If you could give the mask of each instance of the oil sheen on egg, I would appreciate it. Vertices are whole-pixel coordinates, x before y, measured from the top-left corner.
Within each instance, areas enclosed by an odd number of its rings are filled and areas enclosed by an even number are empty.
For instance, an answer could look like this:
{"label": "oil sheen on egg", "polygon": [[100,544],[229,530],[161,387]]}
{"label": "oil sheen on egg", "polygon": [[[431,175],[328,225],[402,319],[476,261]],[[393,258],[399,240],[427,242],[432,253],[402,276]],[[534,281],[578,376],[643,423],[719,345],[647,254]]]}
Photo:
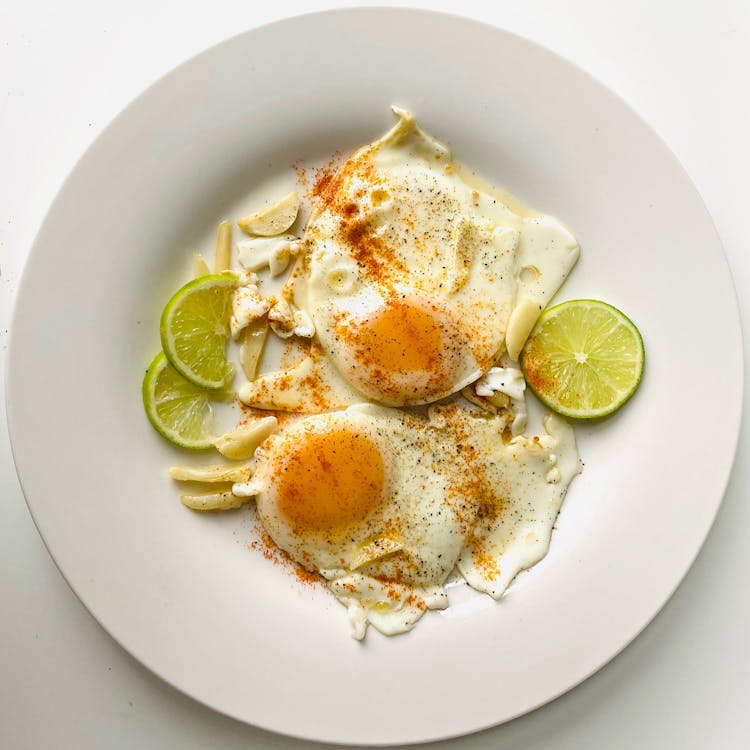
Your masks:
{"label": "oil sheen on egg", "polygon": [[258,471],[242,493],[255,495],[260,519],[273,541],[306,569],[321,573],[335,597],[347,608],[354,637],[362,638],[369,623],[388,636],[410,630],[427,609],[442,609],[449,604],[443,583],[456,565],[472,587],[498,597],[519,570],[534,563],[546,553],[551,528],[568,485],[579,466],[571,429],[562,421],[547,424],[553,431],[541,438],[509,438],[509,415],[486,416],[447,402],[421,414],[369,404],[354,405],[343,411],[302,418],[278,435],[270,437],[258,453]]}
{"label": "oil sheen on egg", "polygon": [[576,240],[555,218],[538,214],[521,216],[509,209],[497,195],[462,177],[467,171],[453,161],[448,148],[420,130],[409,113],[394,108],[399,121],[385,136],[354,153],[331,179],[307,225],[301,254],[285,293],[295,305],[309,314],[317,331],[307,359],[290,370],[265,375],[241,388],[240,397],[248,405],[302,412],[322,411],[364,401],[393,406],[428,404],[456,392],[485,373],[506,349],[514,359],[537,317],[570,272],[580,252]]}

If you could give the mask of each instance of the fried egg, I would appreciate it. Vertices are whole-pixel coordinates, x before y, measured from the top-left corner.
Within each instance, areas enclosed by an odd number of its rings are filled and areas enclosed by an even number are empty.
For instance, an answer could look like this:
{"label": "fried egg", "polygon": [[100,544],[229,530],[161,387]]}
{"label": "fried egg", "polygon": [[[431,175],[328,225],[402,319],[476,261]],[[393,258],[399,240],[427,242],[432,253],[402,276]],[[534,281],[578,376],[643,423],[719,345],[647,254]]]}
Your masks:
{"label": "fried egg", "polygon": [[383,137],[353,154],[332,178],[308,222],[298,263],[284,292],[290,303],[309,314],[316,332],[307,358],[289,370],[266,374],[241,388],[240,399],[251,407],[306,412],[338,408],[365,401],[392,406],[425,405],[457,392],[489,370],[506,349],[515,358],[539,313],[562,284],[579,255],[577,240],[554,218],[537,214],[519,216],[493,194],[468,183],[446,147],[419,129],[410,113],[395,108],[399,123]]}
{"label": "fried egg", "polygon": [[354,405],[342,411],[300,418],[279,434],[269,438],[257,452],[258,469],[249,484],[235,486],[235,493],[255,496],[260,520],[274,543],[305,568],[322,574],[331,592],[347,608],[354,637],[362,639],[369,623],[388,636],[410,630],[428,609],[441,609],[449,605],[444,583],[456,564],[471,586],[497,596],[521,568],[530,565],[534,556],[543,556],[561,499],[579,463],[570,427],[555,423],[555,432],[540,439],[508,438],[508,415],[487,416],[464,409],[453,403],[431,408],[426,414],[367,404]]}
{"label": "fried egg", "polygon": [[258,453],[259,467],[246,492],[256,493],[257,510],[264,527],[275,543],[308,570],[321,573],[336,597],[346,605],[355,637],[362,638],[368,622],[387,635],[408,631],[426,610],[448,606],[443,585],[463,548],[473,513],[450,491],[461,475],[454,458],[439,451],[439,433],[426,418],[372,405],[358,405],[339,412],[306,417],[281,434],[270,438]]}

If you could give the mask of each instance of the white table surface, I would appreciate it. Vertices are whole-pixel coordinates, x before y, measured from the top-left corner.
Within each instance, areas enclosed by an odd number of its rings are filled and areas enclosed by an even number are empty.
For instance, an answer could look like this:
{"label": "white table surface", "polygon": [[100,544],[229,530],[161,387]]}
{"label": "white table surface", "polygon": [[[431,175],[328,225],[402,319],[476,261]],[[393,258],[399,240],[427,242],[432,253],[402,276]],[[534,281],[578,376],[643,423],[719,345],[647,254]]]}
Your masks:
{"label": "white table surface", "polygon": [[[186,3],[175,0],[130,0],[126,3],[84,0],[4,0],[0,5],[0,360],[5,358],[11,306],[24,260],[48,205],[75,161],[112,117],[154,79],[200,50],[244,29],[306,10],[366,3],[273,1],[257,8],[252,0],[215,0],[210,3]],[[535,40],[585,68],[632,104],[670,145],[695,182],[715,220],[732,268],[741,306],[750,298],[750,258],[747,229],[750,165],[750,4],[745,0],[519,0],[494,2],[409,2],[487,20]],[[700,555],[678,591],[645,632],[608,666],[576,689],[546,707],[499,728],[438,746],[469,749],[660,748],[744,748],[750,746],[750,505],[747,496],[750,450],[744,426],[735,467],[720,514]],[[6,431],[0,428],[0,749],[58,748],[95,749],[302,748],[315,746],[262,732],[221,716],[176,692],[129,657],[95,622],[66,585],[44,547],[29,516],[13,468]],[[696,371],[685,376],[706,378],[706,404],[686,404],[697,411],[711,407],[711,369],[721,366],[721,351],[712,351],[711,342],[696,342]],[[711,439],[700,433],[698,417],[696,439]]]}

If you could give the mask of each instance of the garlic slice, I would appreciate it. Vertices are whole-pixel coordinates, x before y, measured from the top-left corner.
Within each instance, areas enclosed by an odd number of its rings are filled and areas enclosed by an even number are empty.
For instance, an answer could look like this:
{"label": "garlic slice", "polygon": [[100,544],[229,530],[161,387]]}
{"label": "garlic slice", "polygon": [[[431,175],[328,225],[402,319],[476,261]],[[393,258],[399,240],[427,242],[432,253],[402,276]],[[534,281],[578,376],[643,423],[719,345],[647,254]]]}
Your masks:
{"label": "garlic slice", "polygon": [[239,220],[237,224],[243,231],[250,235],[273,236],[281,234],[289,229],[296,220],[300,206],[300,200],[296,189],[273,204],[249,215]]}
{"label": "garlic slice", "polygon": [[220,492],[198,495],[181,495],[180,499],[183,504],[192,510],[203,512],[209,512],[213,511],[235,509],[240,507],[248,501],[248,499],[235,496],[231,491]]}
{"label": "garlic slice", "polygon": [[254,466],[251,464],[242,466],[223,465],[197,466],[176,466],[170,467],[169,472],[170,477],[178,481],[188,481],[214,483],[223,482],[246,482],[253,473]]}
{"label": "garlic slice", "polygon": [[250,458],[256,449],[265,439],[278,430],[278,421],[273,415],[252,420],[241,425],[217,438],[214,443],[215,448],[227,458],[238,460]]}

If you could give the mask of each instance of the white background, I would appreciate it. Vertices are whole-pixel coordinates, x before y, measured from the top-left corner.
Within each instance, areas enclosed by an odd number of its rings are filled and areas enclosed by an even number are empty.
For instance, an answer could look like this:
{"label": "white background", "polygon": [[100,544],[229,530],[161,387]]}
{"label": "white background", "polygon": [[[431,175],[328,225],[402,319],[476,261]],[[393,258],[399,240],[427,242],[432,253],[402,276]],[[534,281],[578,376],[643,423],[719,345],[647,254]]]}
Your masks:
{"label": "white background", "polygon": [[[256,8],[250,0],[216,0],[204,4],[162,0],[112,2],[3,0],[0,6],[0,360],[5,357],[11,307],[23,262],[47,208],[73,163],[112,117],[153,80],[204,48],[247,28],[307,10],[365,3],[277,1]],[[413,2],[408,5],[464,13],[530,37],[585,68],[632,104],[670,145],[695,182],[715,220],[733,271],[741,307],[750,299],[750,259],[747,236],[750,163],[750,4],[743,0],[523,0],[493,2]],[[719,517],[698,559],[674,597],[641,636],[605,669],[556,702],[500,728],[438,746],[464,749],[669,748],[745,748],[750,742],[750,505],[747,494],[749,453],[744,426],[735,468]],[[221,717],[168,687],[123,652],[86,612],[60,576],[34,528],[15,475],[5,430],[0,430],[0,748],[156,749],[319,747],[269,734]],[[696,341],[695,372],[675,374],[706,381],[706,403],[684,405],[696,413],[696,439],[711,440],[700,432],[700,410],[711,408],[711,372],[722,365],[722,354],[708,341]]]}

